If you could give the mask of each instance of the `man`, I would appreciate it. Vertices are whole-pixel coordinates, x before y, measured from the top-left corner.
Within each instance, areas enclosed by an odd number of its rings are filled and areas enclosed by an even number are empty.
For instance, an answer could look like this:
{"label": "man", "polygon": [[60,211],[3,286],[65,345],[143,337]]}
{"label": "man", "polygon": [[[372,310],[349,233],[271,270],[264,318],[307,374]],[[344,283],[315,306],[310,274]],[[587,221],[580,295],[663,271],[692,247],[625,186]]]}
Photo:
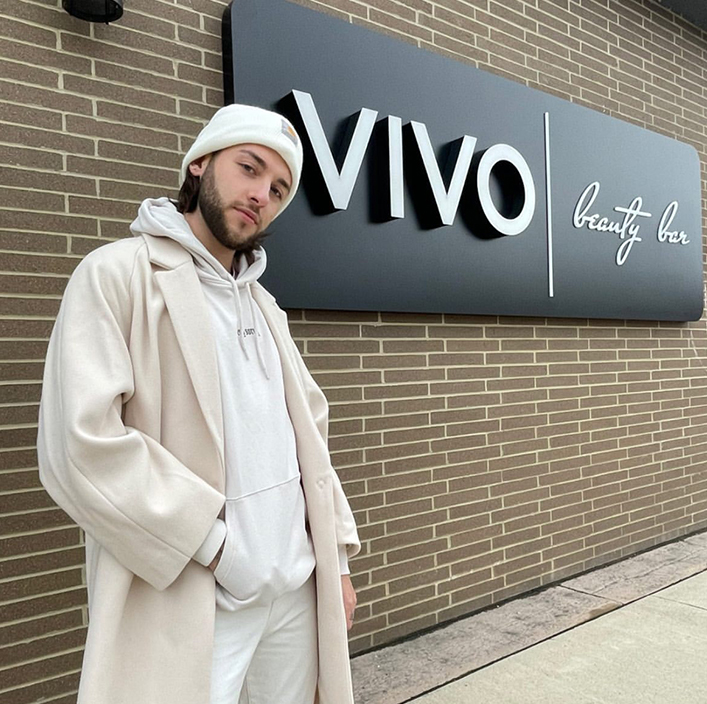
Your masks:
{"label": "man", "polygon": [[134,237],[99,248],[82,261],[69,282],[49,346],[41,405],[38,449],[41,480],[51,495],[86,532],[89,625],[78,704],[238,704],[353,704],[346,635],[356,601],[346,562],[360,547],[353,518],[327,453],[327,402],[306,369],[288,331],[286,317],[258,281],[266,262],[260,243],[265,228],[290,203],[298,187],[302,163],[302,145],[291,124],[280,115],[251,106],[233,105],[220,109],[195,140],[182,163],[183,184],[176,205],[165,198],[144,201],[131,228]]}

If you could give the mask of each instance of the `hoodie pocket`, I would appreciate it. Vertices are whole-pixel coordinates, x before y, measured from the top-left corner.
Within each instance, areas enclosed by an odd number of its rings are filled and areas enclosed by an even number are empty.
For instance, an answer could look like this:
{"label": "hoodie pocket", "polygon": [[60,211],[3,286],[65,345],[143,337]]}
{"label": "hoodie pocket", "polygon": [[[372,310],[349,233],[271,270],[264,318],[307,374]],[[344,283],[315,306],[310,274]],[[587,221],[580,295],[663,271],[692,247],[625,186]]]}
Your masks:
{"label": "hoodie pocket", "polygon": [[290,589],[295,588],[305,581],[314,566],[314,560],[305,525],[304,499],[299,474],[285,482],[235,499],[227,499],[225,510],[227,534],[221,559],[215,571],[215,579],[237,603],[244,605],[268,603]]}

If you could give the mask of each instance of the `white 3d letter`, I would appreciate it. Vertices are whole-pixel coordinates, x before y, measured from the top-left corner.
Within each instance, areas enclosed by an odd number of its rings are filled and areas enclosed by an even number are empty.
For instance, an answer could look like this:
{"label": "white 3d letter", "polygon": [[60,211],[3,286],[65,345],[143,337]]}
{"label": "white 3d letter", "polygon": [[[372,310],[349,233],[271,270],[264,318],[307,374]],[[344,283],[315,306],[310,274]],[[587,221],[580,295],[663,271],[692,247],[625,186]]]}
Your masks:
{"label": "white 3d letter", "polygon": [[[529,226],[535,211],[536,196],[533,178],[527,163],[521,154],[515,148],[505,144],[497,144],[486,150],[479,162],[477,173],[477,186],[479,199],[484,213],[490,224],[502,235],[513,236],[520,234]],[[506,218],[499,212],[492,199],[489,187],[492,168],[501,161],[509,162],[516,170],[520,176],[524,190],[524,204],[519,214],[513,218]]]}
{"label": "white 3d letter", "polygon": [[292,92],[306,130],[333,206],[337,210],[346,210],[348,206],[377,117],[378,112],[363,107],[359,113],[357,123],[340,172],[337,167],[311,95],[305,92],[294,90]]}
{"label": "white 3d letter", "polygon": [[456,214],[470,166],[476,143],[476,138],[465,135],[455,164],[448,192],[445,188],[442,176],[429,137],[426,126],[422,123],[414,122],[410,123],[418,146],[442,224],[447,225],[452,225]]}

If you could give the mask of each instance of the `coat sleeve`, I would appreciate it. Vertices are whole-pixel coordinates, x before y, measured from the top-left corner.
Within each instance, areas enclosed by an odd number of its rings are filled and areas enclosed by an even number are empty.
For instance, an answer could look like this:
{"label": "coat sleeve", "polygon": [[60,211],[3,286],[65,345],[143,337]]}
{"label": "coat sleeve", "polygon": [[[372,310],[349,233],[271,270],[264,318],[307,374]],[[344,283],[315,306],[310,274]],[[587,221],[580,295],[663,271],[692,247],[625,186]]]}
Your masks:
{"label": "coat sleeve", "polygon": [[89,535],[132,572],[158,589],[164,589],[175,580],[209,533],[224,502],[225,497],[182,464],[156,440],[122,422],[122,407],[134,391],[131,359],[128,346],[131,315],[130,281],[136,257],[120,256],[136,250],[109,246],[92,253],[78,266],[67,287],[49,345],[40,410],[38,445],[40,479],[51,496]]}

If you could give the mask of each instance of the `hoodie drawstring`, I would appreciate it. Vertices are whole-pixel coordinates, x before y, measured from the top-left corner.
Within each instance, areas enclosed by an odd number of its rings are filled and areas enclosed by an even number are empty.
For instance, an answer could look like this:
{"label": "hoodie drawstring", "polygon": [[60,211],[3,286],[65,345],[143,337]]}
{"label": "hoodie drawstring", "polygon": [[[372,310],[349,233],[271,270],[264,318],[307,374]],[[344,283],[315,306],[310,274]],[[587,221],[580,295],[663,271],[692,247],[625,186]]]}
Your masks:
{"label": "hoodie drawstring", "polygon": [[[251,289],[251,281],[242,285],[248,301],[251,320],[255,331],[254,337],[256,350],[259,363],[266,379],[270,379],[262,349],[262,345],[257,327],[257,322],[255,307]],[[232,279],[235,299],[236,312],[239,328],[238,332],[239,344],[247,360],[250,360],[245,339],[245,330],[243,326],[243,312],[240,297],[240,288],[236,279]]]}
{"label": "hoodie drawstring", "polygon": [[238,285],[235,279],[232,279],[232,285],[234,293],[238,329],[237,334],[238,334],[239,344],[247,360],[250,360],[244,338],[245,336],[243,326],[243,321],[242,308],[240,300],[240,293]]}
{"label": "hoodie drawstring", "polygon": [[[255,343],[257,354],[259,360],[264,374],[269,381],[270,378],[265,361],[260,336],[256,327]],[[250,311],[254,326],[255,328],[255,321],[256,319],[254,307],[255,306],[251,288],[251,282],[246,283],[247,296],[249,303]]]}

